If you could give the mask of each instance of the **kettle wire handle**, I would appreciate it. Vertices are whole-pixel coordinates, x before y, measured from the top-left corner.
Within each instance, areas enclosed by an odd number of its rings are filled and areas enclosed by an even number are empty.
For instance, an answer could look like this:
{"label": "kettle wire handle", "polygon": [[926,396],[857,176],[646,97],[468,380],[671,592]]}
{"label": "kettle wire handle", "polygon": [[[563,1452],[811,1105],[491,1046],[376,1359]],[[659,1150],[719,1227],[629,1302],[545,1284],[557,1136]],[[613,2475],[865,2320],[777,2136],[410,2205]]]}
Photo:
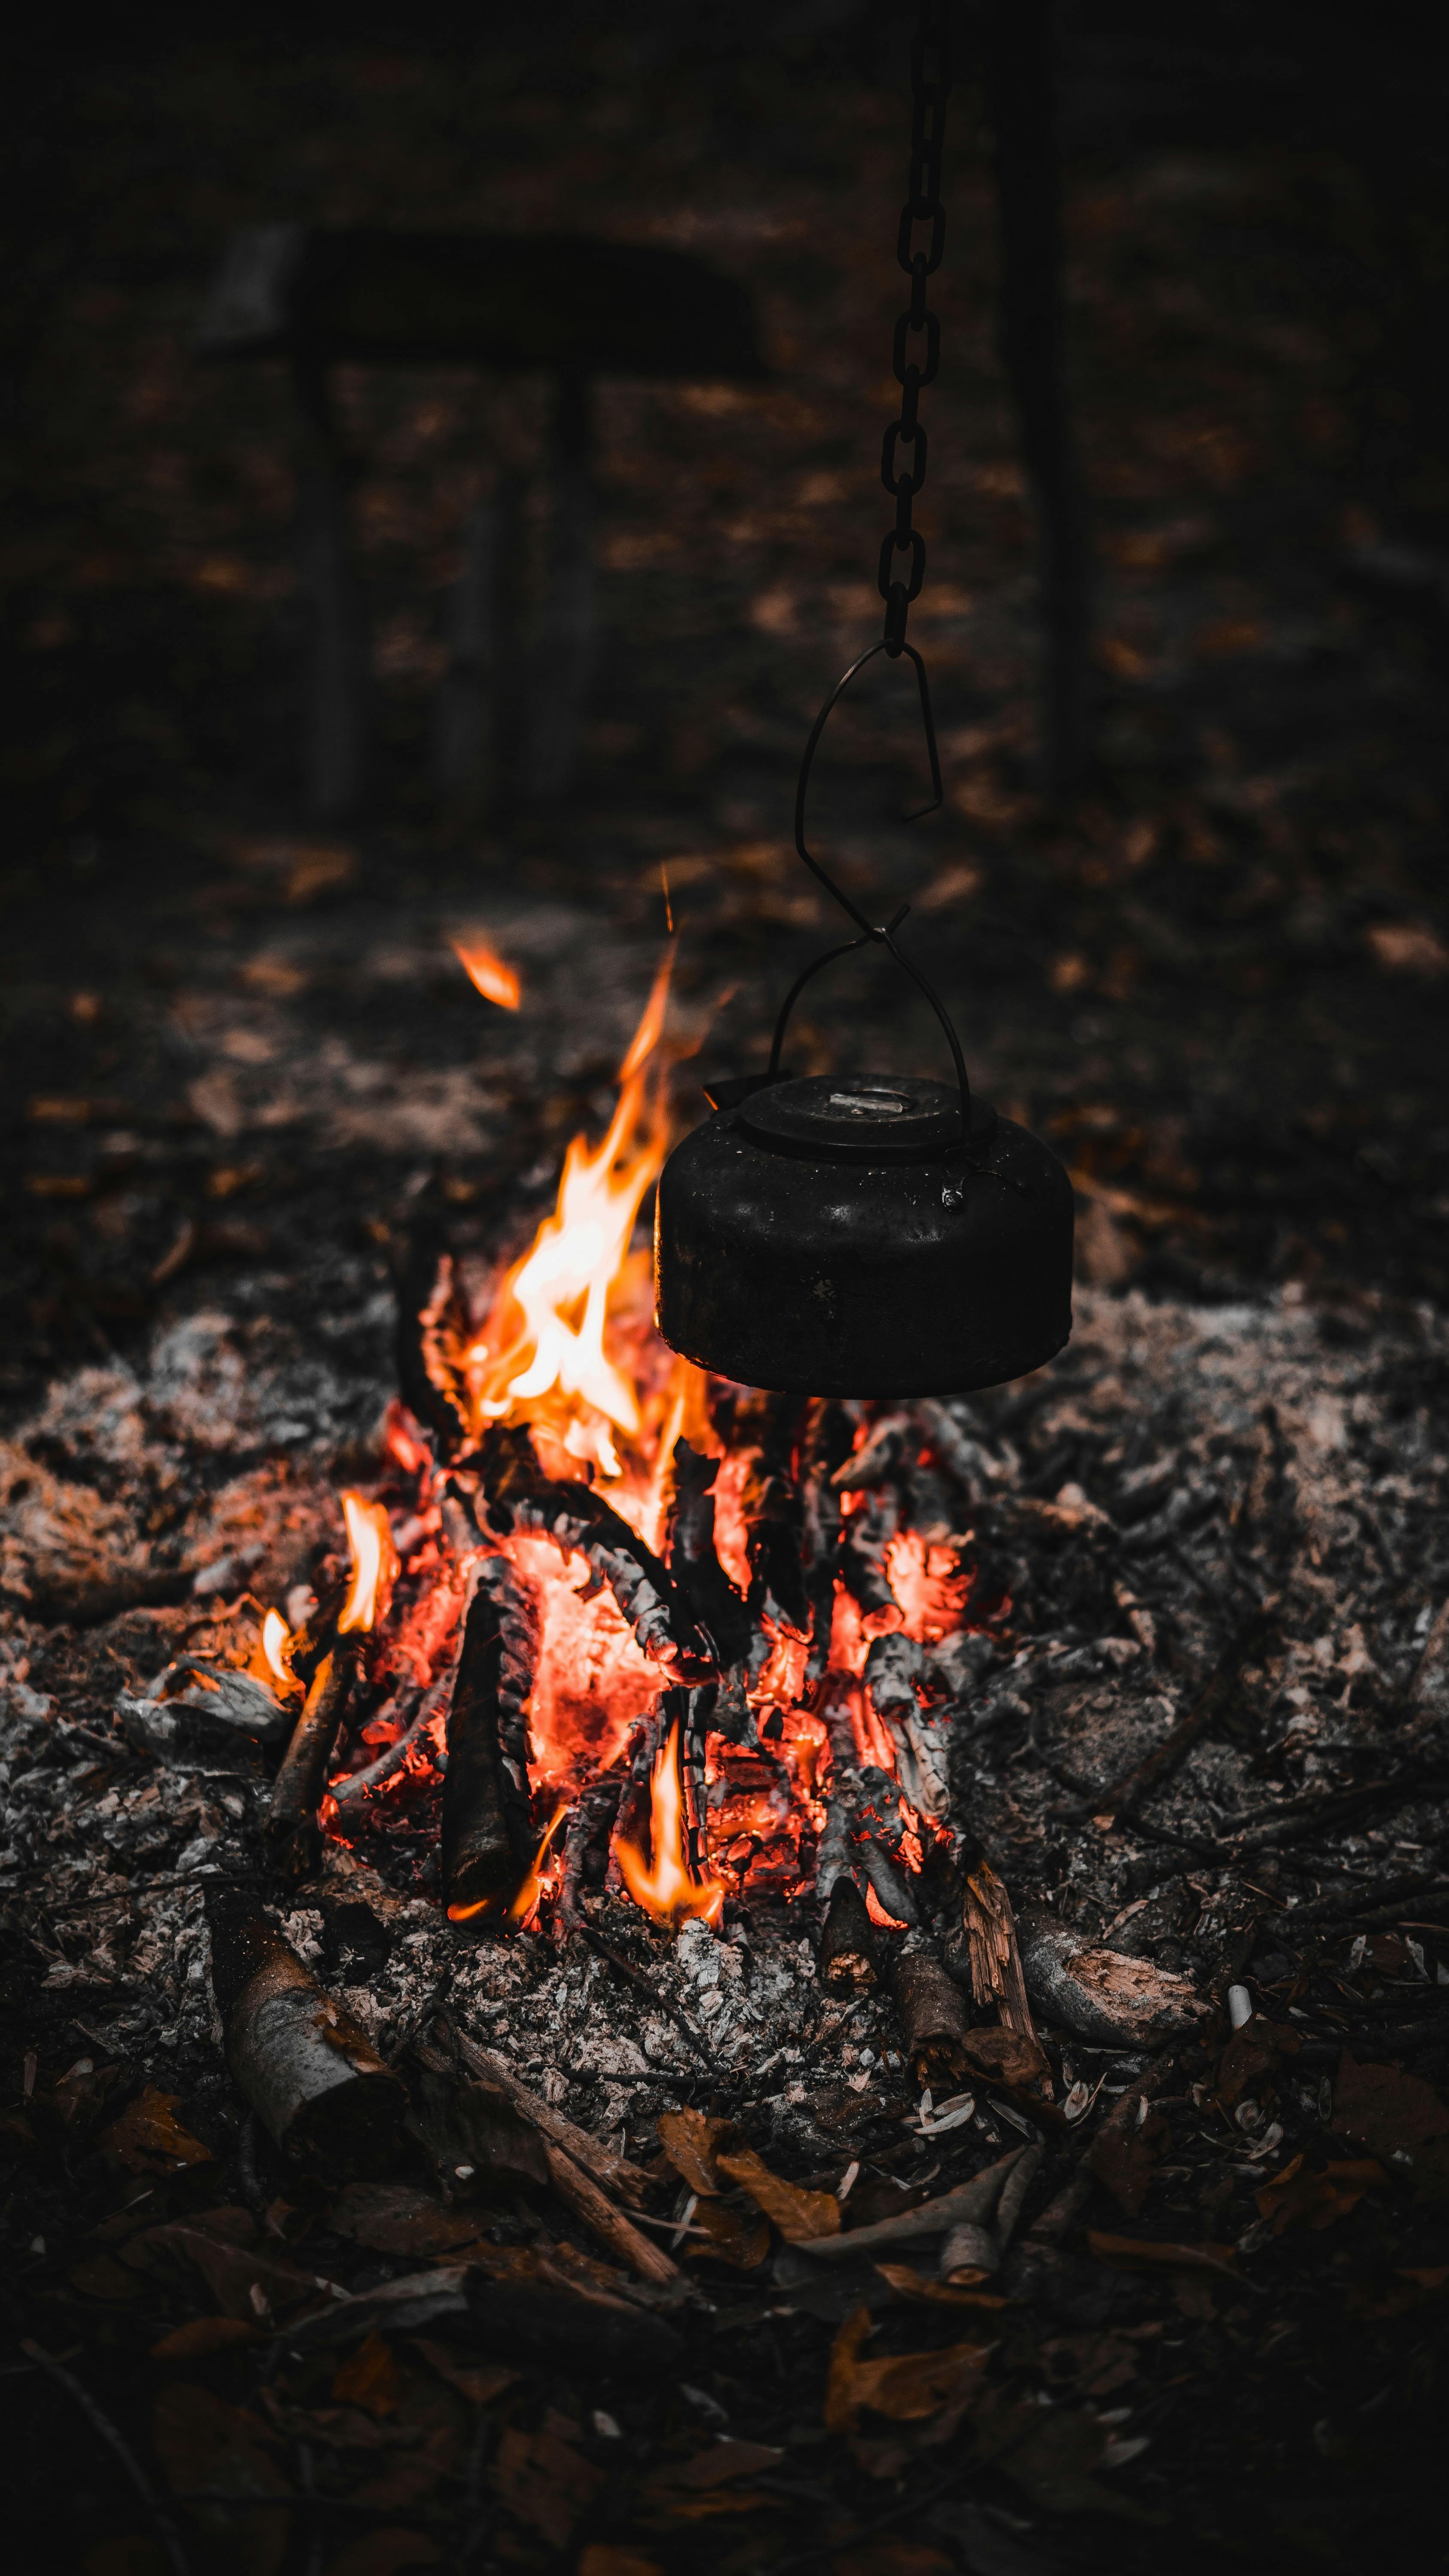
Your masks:
{"label": "kettle wire handle", "polygon": [[960,1096],[963,1143],[969,1142],[972,1122],[971,1092],[962,1049],[952,1020],[932,984],[897,944],[894,934],[909,913],[909,904],[902,904],[887,923],[873,926],[810,850],[805,835],[806,800],[815,754],[832,712],[861,669],[880,651],[909,658],[916,672],[932,788],[930,801],[901,818],[908,822],[922,819],[942,806],[944,794],[927,674],[920,651],[904,641],[893,651],[884,637],[865,650],[847,669],[835,685],[817,717],[806,744],[797,785],[794,820],[795,848],[809,870],[856,926],[857,936],[823,953],[804,969],[786,996],[775,1026],[769,1072],[777,1074],[786,1030],[798,996],[814,975],[835,960],[867,944],[881,945],[929,1003],[950,1046]]}

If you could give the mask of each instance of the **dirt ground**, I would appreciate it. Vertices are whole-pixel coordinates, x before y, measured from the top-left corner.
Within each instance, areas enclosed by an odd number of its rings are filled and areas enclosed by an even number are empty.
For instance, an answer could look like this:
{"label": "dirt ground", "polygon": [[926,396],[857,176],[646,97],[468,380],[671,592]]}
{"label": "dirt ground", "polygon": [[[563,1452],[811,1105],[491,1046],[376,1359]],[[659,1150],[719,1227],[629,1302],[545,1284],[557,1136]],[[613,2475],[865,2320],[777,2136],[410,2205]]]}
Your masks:
{"label": "dirt ground", "polygon": [[[749,1064],[786,984],[830,933],[787,827],[799,750],[819,701],[845,661],[875,634],[873,563],[889,510],[875,471],[899,293],[904,18],[845,9],[734,12],[728,39],[681,33],[672,15],[489,12],[430,29],[377,11],[302,40],[264,17],[202,35],[156,27],[89,58],[40,38],[8,93],[3,220],[18,287],[2,324],[8,342],[1,498],[9,683],[0,1178],[5,1426],[105,1497],[106,1467],[61,1423],[46,1389],[80,1372],[146,1372],[222,1307],[266,1360],[268,1422],[339,1473],[371,1434],[386,1383],[396,1257],[421,1212],[488,1249],[511,1247],[551,1195],[568,1136],[607,1113],[612,1077],[674,921],[680,1119],[699,1113],[695,1070]],[[1094,768],[1069,810],[1038,784],[1033,533],[1011,411],[993,347],[994,188],[971,55],[952,104],[941,371],[928,399],[930,570],[911,630],[933,673],[948,783],[945,811],[922,826],[897,820],[919,760],[888,678],[844,732],[823,805],[842,876],[914,907],[909,926],[958,1015],[974,1080],[1070,1164],[1083,1286],[1146,1307],[1271,1314],[1393,1376],[1380,1472],[1441,1481],[1449,1283],[1448,908],[1443,878],[1449,656],[1449,195],[1439,157],[1445,82],[1391,17],[1373,39],[1314,16],[1218,13],[1211,33],[1163,35],[1150,12],[1085,7],[1068,15],[1062,65],[1072,379],[1098,568]],[[347,372],[341,387],[372,641],[375,765],[365,813],[321,830],[304,812],[292,396],[279,366],[203,367],[191,339],[206,279],[236,224],[293,218],[336,223],[593,232],[679,245],[717,262],[753,295],[773,379],[762,387],[607,385],[598,394],[601,648],[582,773],[561,806],[466,824],[440,810],[428,779],[447,597],[470,504],[543,438],[544,388],[442,371]],[[1229,2332],[1195,2403],[1209,2423],[1200,2484],[1171,2544],[1340,2566],[1390,2533],[1403,2544],[1423,2497],[1380,2417],[1344,2430],[1254,2333],[1260,2443],[1248,2513],[1216,2510],[1257,2439],[1227,2403],[1240,2363]],[[873,2537],[871,2502],[829,2544],[842,2576],[1147,2564],[1163,2528],[1101,2511],[1044,2469],[1015,2529],[948,2498],[930,2529]],[[1420,2309],[1445,2277],[1417,2240],[1335,2277],[1331,2378],[1369,2329],[1394,2346],[1360,2410],[1420,2429],[1427,2449],[1435,2342]],[[546,2516],[518,2523],[496,2564],[779,2568],[823,2561],[807,2499],[780,2544],[669,2515],[588,2562]],[[860,964],[815,990],[797,1052],[808,1067],[932,1065],[930,1025]],[[28,2256],[11,2322],[123,2381],[130,2329]],[[89,2576],[151,2576],[145,2516],[88,2489],[72,2545]],[[1438,1557],[1378,1565],[1393,1653],[1376,1715],[1394,1710]],[[7,2100],[43,2095],[92,2044],[51,2013],[6,2064]],[[390,2576],[300,2514],[243,2562]],[[462,934],[488,935],[521,972],[516,1016],[489,1009],[451,955]],[[1104,2315],[1065,2327],[1062,2378],[1110,2371]],[[762,2329],[794,2398],[831,2338]],[[38,2400],[34,2458],[75,2437],[55,2390]],[[1147,2313],[1120,2301],[1125,2388]],[[536,511],[519,580],[535,598],[545,537]]]}

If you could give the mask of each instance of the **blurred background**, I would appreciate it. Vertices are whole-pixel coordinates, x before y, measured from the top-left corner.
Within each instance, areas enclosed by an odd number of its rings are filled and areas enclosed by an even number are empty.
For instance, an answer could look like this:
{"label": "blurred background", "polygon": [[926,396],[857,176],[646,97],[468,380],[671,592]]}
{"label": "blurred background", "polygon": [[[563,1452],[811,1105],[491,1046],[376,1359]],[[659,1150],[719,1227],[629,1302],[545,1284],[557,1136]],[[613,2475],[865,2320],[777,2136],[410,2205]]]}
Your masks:
{"label": "blurred background", "polygon": [[[549,1194],[562,1143],[606,1110],[614,1066],[674,923],[678,1028],[705,1071],[754,1061],[781,992],[830,927],[788,844],[803,734],[840,667],[879,631],[880,435],[890,413],[913,11],[894,0],[729,8],[374,6],[128,19],[109,35],[32,27],[3,94],[5,787],[3,1396],[18,1407],[53,1368],[124,1351],[166,1299],[247,1293],[304,1327],[375,1273],[419,1206],[492,1241]],[[1082,1273],[1097,1285],[1220,1300],[1274,1286],[1355,1336],[1385,1299],[1440,1299],[1449,1283],[1444,683],[1449,662],[1449,81],[1418,12],[1074,0],[1055,17],[1067,376],[1093,559],[1087,749],[1066,787],[1043,758],[1039,541],[999,334],[999,198],[984,77],[991,14],[962,4],[946,155],[941,374],[926,396],[928,582],[911,621],[935,687],[948,796],[933,821],[901,825],[922,769],[901,674],[879,664],[832,750],[821,824],[853,890],[911,902],[918,950],[950,997],[981,1087],[1051,1137],[1075,1172]],[[689,253],[737,289],[765,366],[673,378],[625,352],[590,377],[586,449],[547,368],[331,354],[321,427],[298,359],[198,350],[230,239],[250,226],[577,237]],[[875,962],[812,989],[797,1062],[930,1068],[932,1031]],[[318,778],[318,548],[332,543],[333,663],[354,691],[356,774]],[[516,1015],[480,999],[451,955],[452,938],[487,938],[522,979]],[[648,316],[666,354],[691,320],[666,294]],[[704,1105],[684,1063],[680,1120]]]}

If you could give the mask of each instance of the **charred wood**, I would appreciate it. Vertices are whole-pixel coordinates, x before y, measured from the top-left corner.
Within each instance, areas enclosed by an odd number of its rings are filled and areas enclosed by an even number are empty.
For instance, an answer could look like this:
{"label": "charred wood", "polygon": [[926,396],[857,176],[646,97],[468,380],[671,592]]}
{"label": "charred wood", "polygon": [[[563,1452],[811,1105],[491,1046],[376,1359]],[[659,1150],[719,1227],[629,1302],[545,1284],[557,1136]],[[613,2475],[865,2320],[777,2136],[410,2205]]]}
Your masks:
{"label": "charred wood", "polygon": [[607,1873],[609,1850],[623,1784],[622,1774],[616,1768],[587,1784],[578,1794],[568,1819],[563,1850],[563,1871],[554,1923],[561,1938],[580,1928],[584,1920],[583,1900],[587,1890],[602,1889]]}
{"label": "charred wood", "polygon": [[266,1832],[282,1867],[302,1875],[315,1864],[320,1838],[318,1811],[326,1786],[328,1769],[356,1675],[356,1653],[351,1641],[341,1641],[319,1664],[272,1789]]}
{"label": "charred wood", "polygon": [[749,1611],[724,1572],[715,1549],[715,1485],[720,1462],[696,1451],[682,1438],[673,1452],[674,1494],[669,1516],[666,1549],[669,1570],[686,1594],[695,1620],[713,1642],[722,1668],[739,1663],[749,1650],[752,1626]]}
{"label": "charred wood", "polygon": [[736,1400],[731,1437],[748,1452],[740,1496],[752,1582],[748,1602],[753,1617],[806,1634],[810,1623],[810,1609],[801,1562],[804,1516],[800,1491],[793,1472],[794,1443],[802,1412],[798,1398],[781,1394],[751,1393]]}
{"label": "charred wood", "polygon": [[276,2143],[287,2155],[337,2181],[381,2175],[392,2168],[402,2149],[405,2096],[356,2021],[318,1986],[287,1941],[249,1892],[232,1888],[207,1890],[206,1910],[211,1936],[212,1981],[232,2075]]}
{"label": "charred wood", "polygon": [[818,1954],[818,1973],[825,1986],[865,1992],[877,1985],[876,1938],[860,1888],[847,1872],[840,1871],[830,1889]]}
{"label": "charred wood", "polygon": [[521,2115],[615,2196],[639,2203],[653,2187],[651,2176],[639,2166],[605,2146],[524,2085],[503,2055],[477,2044],[460,2031],[451,2032],[460,2057],[482,2080],[497,2084]]}
{"label": "charred wood", "polygon": [[563,2201],[609,2251],[639,2277],[662,2287],[679,2280],[679,2268],[664,2250],[649,2240],[610,2202],[594,2180],[556,2142],[544,2142],[552,2186]]}
{"label": "charred wood", "polygon": [[490,1523],[502,1535],[521,1528],[550,1534],[564,1550],[584,1553],[599,1578],[608,1585],[645,1652],[658,1660],[672,1660],[683,1674],[704,1678],[715,1666],[708,1639],[701,1635],[688,1594],[649,1547],[607,1503],[582,1482],[556,1482],[543,1475],[527,1429],[493,1429],[483,1442],[478,1465]]}
{"label": "charred wood", "polygon": [[925,2087],[958,2080],[969,2071],[970,2060],[965,2044],[969,2025],[961,1993],[946,1973],[927,1938],[914,1936],[892,1951],[888,1976],[903,2030],[908,2062],[916,2081]]}
{"label": "charred wood", "polygon": [[535,1603],[505,1558],[489,1558],[478,1568],[449,1708],[442,1820],[444,1903],[453,1921],[504,1910],[517,1894],[532,1857],[526,1707],[537,1663],[541,1625]]}
{"label": "charred wood", "polygon": [[467,1423],[448,1358],[442,1327],[454,1294],[454,1263],[444,1247],[441,1222],[422,1220],[411,1233],[396,1269],[397,1315],[395,1353],[400,1394],[417,1422],[433,1434],[438,1455],[445,1459],[457,1454],[467,1438]]}
{"label": "charred wood", "polygon": [[895,1494],[889,1488],[869,1492],[864,1502],[846,1520],[837,1564],[841,1579],[866,1616],[889,1612],[893,1625],[899,1623],[899,1610],[885,1570],[886,1551],[898,1528],[899,1508]]}

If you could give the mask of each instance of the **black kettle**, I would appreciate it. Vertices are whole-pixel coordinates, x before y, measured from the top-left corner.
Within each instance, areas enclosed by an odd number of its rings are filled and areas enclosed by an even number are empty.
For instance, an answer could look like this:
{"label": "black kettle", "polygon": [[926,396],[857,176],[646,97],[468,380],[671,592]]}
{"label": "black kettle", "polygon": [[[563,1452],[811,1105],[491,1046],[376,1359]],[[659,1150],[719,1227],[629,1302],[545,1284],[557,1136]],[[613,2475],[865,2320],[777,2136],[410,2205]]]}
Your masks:
{"label": "black kettle", "polygon": [[[834,704],[878,644],[851,666],[820,713],[806,749],[795,804],[796,851],[856,924],[858,935],[813,962],[785,998],[767,1071],[705,1086],[713,1115],[671,1152],[658,1183],[655,1231],[656,1325],[669,1346],[714,1373],[763,1389],[864,1398],[940,1395],[996,1385],[1034,1370],[1057,1354],[1070,1336],[1074,1200],[1066,1171],[1042,1141],[972,1097],[958,1036],[940,998],[894,938],[908,907],[873,927],[807,849],[804,804],[814,753]],[[803,985],[822,967],[866,943],[882,945],[930,1003],[953,1052],[955,1086],[911,1076],[791,1078],[779,1065],[788,1019]],[[904,644],[917,673],[934,792],[929,812],[942,801],[939,762],[924,663]]]}

